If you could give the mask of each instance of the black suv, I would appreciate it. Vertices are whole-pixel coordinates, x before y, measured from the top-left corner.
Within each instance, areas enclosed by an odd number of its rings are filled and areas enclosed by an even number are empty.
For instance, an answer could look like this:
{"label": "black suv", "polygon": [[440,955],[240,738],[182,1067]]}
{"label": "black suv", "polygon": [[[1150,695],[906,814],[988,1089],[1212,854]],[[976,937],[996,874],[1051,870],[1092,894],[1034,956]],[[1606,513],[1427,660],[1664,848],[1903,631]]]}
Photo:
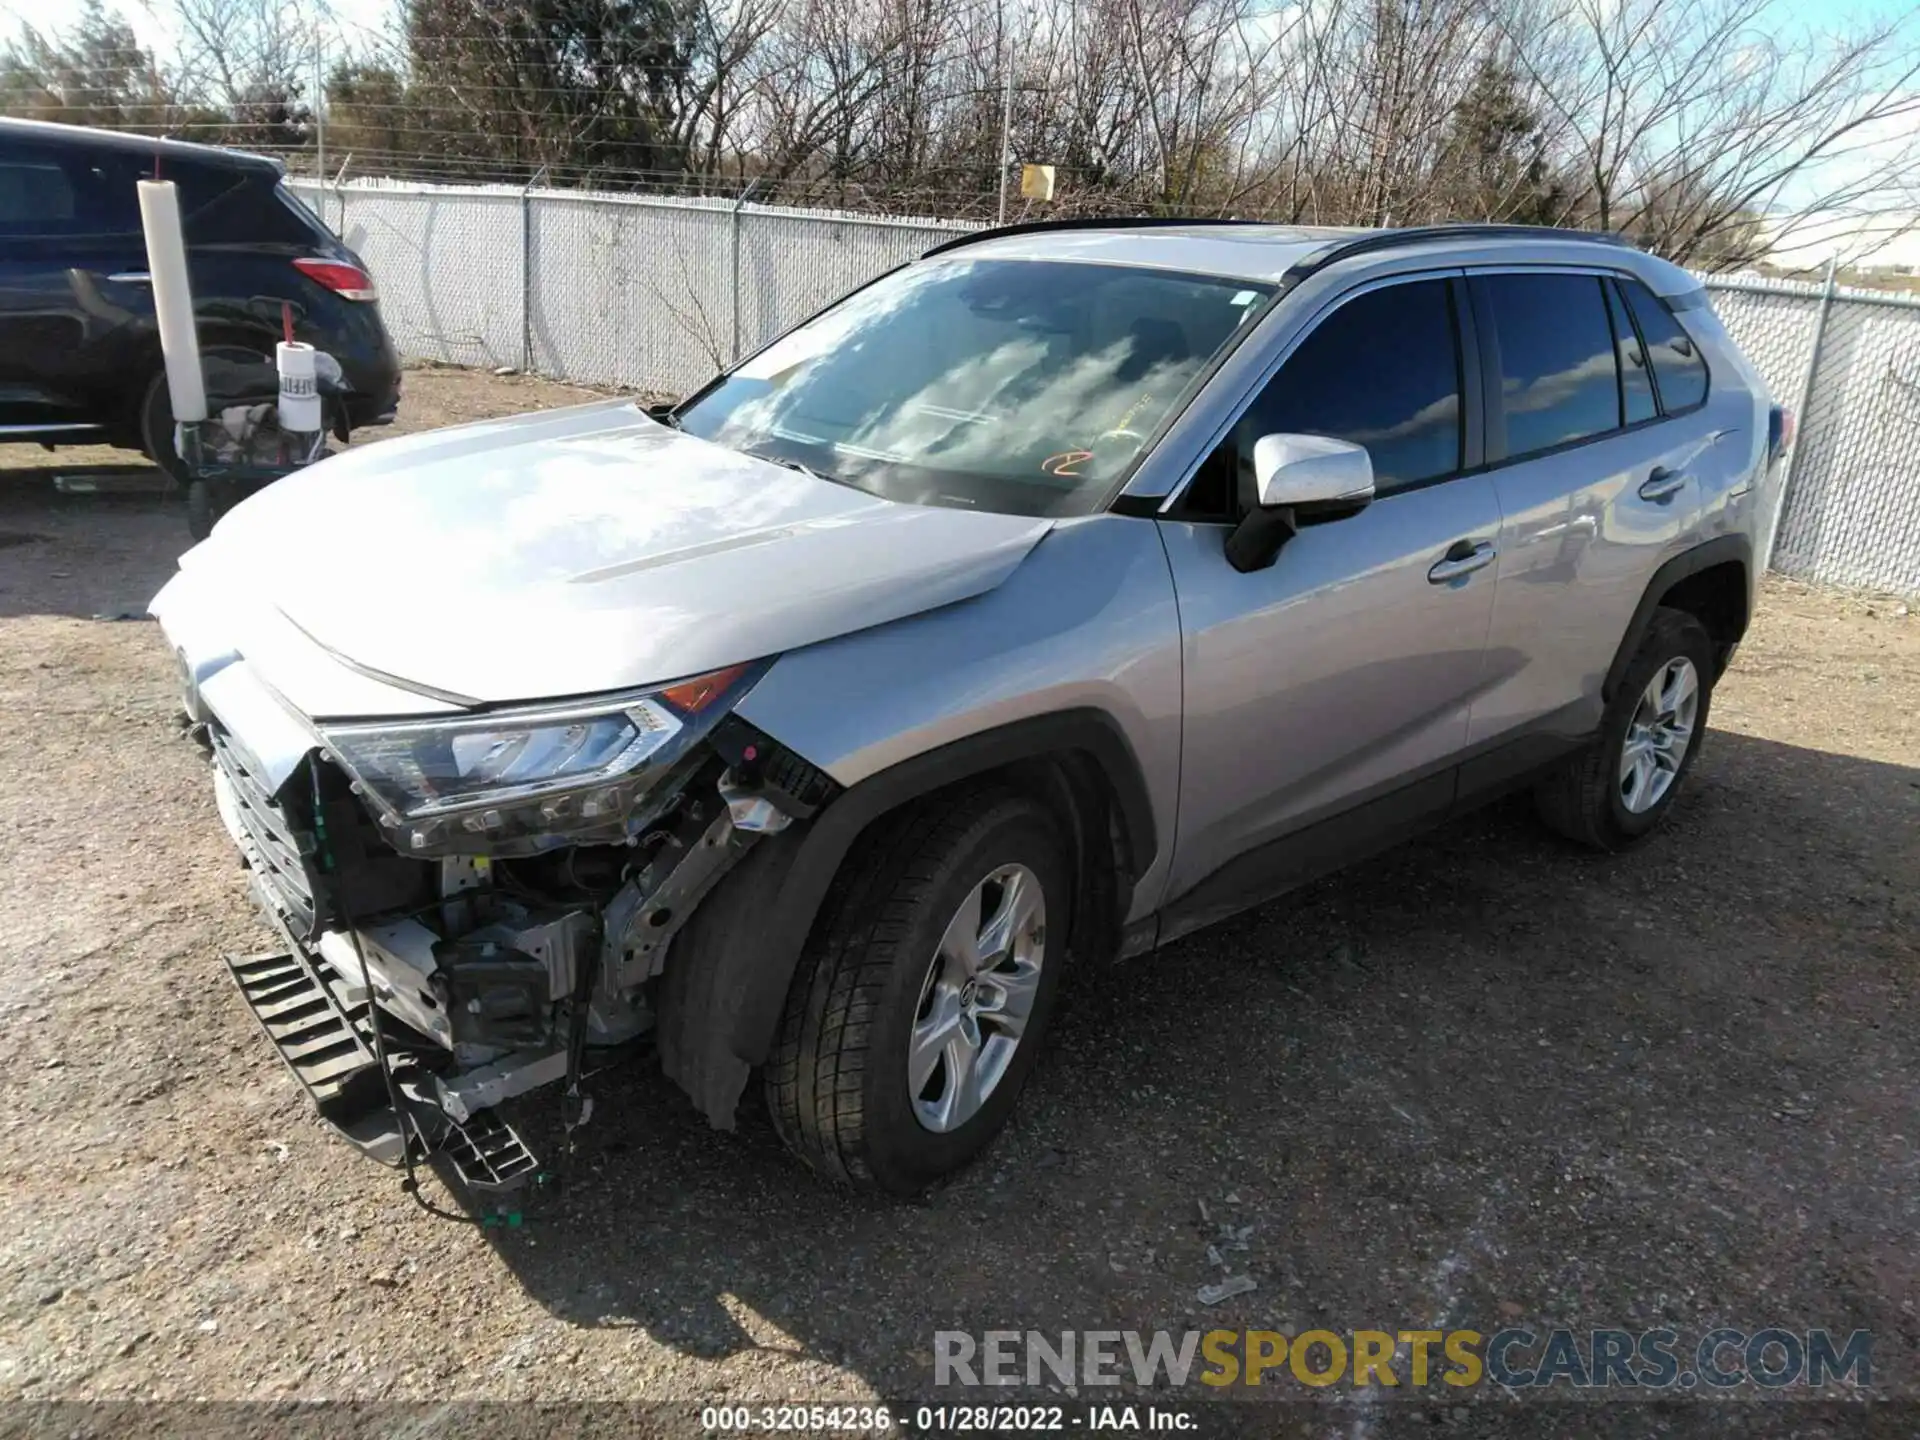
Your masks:
{"label": "black suv", "polygon": [[362,263],[282,183],[283,167],[273,159],[205,146],[51,123],[0,119],[0,440],[58,443],[107,443],[141,450],[177,476],[170,407],[153,307],[135,181],[144,178],[170,178],[178,187],[210,404],[268,397],[275,391],[272,356],[290,305],[297,338],[335,356],[350,389],[336,419],[353,428],[392,420],[400,389],[399,361],[379,315],[373,284]]}

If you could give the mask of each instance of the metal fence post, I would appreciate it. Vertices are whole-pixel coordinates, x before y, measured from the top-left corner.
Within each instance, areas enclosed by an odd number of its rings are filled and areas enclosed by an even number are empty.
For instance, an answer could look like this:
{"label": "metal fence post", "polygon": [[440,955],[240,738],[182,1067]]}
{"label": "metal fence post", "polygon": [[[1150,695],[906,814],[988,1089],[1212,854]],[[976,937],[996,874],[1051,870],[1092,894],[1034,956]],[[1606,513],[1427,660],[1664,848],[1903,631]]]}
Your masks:
{"label": "metal fence post", "polygon": [[547,173],[547,167],[542,165],[522,189],[520,199],[521,296],[522,304],[522,373],[533,373],[533,342],[531,254],[531,192]]}
{"label": "metal fence post", "polygon": [[741,192],[731,212],[730,247],[731,294],[730,298],[731,338],[730,366],[738,363],[741,357],[743,328],[741,294],[743,208],[755,188],[750,182]]}
{"label": "metal fence post", "polygon": [[324,39],[316,32],[314,44],[314,96],[312,110],[315,124],[316,146],[315,177],[317,182],[324,183],[326,171],[325,135]]}
{"label": "metal fence post", "polygon": [[[347,238],[346,209],[346,198],[344,188],[344,178],[350,166],[353,156],[350,151],[342,160],[339,168],[332,182],[332,186],[338,210],[338,223],[335,229],[336,235],[344,242]],[[321,219],[325,221],[324,205],[325,201],[325,193],[323,189],[320,196],[321,204]]]}
{"label": "metal fence post", "polygon": [[1763,576],[1771,570],[1779,531],[1787,511],[1791,485],[1798,457],[1806,442],[1809,430],[1809,412],[1818,370],[1827,322],[1835,299],[1838,257],[1836,253],[1829,261],[1813,330],[1810,351],[1793,416],[1796,426],[1795,438],[1783,464],[1779,494],[1767,533],[1761,568]]}

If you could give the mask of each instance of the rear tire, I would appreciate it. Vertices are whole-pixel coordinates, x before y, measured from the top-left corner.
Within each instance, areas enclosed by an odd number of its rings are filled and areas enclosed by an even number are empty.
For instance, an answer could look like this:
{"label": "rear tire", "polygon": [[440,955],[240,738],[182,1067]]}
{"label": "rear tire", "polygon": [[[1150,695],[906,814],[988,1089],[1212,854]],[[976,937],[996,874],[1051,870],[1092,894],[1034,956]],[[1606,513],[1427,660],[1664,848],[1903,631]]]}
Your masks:
{"label": "rear tire", "polygon": [[[140,447],[150,460],[166,474],[172,484],[177,486],[186,484],[189,478],[186,465],[177,453],[174,444],[174,422],[166,374],[163,368],[147,383],[137,413]],[[206,537],[196,532],[195,539]]]}
{"label": "rear tire", "polygon": [[768,1109],[784,1142],[821,1176],[856,1188],[912,1195],[962,1167],[1002,1129],[1036,1060],[1052,1011],[1069,938],[1072,891],[1065,849],[1051,813],[1029,799],[995,788],[936,797],[880,824],[846,860],[810,937],[791,987],[776,1046],[763,1077]]}
{"label": "rear tire", "polygon": [[1678,795],[1704,740],[1716,667],[1713,640],[1698,618],[1686,612],[1664,607],[1656,610],[1643,640],[1606,709],[1597,741],[1540,782],[1534,792],[1537,812],[1551,829],[1585,846],[1613,853],[1631,848],[1657,829]]}

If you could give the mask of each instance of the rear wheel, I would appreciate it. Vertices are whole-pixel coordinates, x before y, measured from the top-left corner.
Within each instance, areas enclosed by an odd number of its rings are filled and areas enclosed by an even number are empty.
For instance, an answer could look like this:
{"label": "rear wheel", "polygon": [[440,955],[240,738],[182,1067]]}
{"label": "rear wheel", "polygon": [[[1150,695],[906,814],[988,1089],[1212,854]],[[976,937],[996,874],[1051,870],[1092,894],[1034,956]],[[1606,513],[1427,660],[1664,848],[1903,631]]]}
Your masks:
{"label": "rear wheel", "polygon": [[174,421],[166,374],[164,368],[148,381],[139,406],[138,421],[140,448],[176,485],[184,485],[188,479],[186,466],[177,453],[174,442]]}
{"label": "rear wheel", "polygon": [[818,1173],[856,1187],[911,1194],[960,1168],[1003,1127],[1037,1056],[1053,1006],[1067,940],[1072,892],[1063,848],[1050,813],[1024,797],[993,789],[939,798],[887,823],[849,858],[802,957],[764,1083],[770,1112],[785,1142]]}
{"label": "rear wheel", "polygon": [[1541,782],[1535,792],[1537,810],[1549,826],[1567,837],[1601,850],[1620,851],[1637,843],[1657,828],[1676,798],[1705,737],[1715,667],[1713,640],[1699,620],[1686,612],[1662,607],[1655,612],[1647,633],[1606,711],[1598,741]]}

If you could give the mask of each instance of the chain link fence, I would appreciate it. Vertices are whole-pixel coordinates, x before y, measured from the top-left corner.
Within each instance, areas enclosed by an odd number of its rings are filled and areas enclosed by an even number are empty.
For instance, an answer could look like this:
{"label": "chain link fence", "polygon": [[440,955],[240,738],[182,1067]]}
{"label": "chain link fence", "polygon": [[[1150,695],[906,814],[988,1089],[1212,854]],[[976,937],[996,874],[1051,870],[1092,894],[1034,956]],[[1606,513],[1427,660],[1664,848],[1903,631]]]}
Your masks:
{"label": "chain link fence", "polygon": [[[376,277],[388,327],[403,357],[490,368],[510,367],[581,383],[680,394],[855,287],[971,226],[932,219],[911,221],[728,201],[599,195],[534,187],[444,186],[364,180],[332,185],[294,179],[288,182],[367,263]],[[1798,283],[1704,277],[1726,327],[1800,423],[1783,511],[1776,521],[1772,563],[1777,571],[1818,582],[1920,594],[1920,299]]]}

